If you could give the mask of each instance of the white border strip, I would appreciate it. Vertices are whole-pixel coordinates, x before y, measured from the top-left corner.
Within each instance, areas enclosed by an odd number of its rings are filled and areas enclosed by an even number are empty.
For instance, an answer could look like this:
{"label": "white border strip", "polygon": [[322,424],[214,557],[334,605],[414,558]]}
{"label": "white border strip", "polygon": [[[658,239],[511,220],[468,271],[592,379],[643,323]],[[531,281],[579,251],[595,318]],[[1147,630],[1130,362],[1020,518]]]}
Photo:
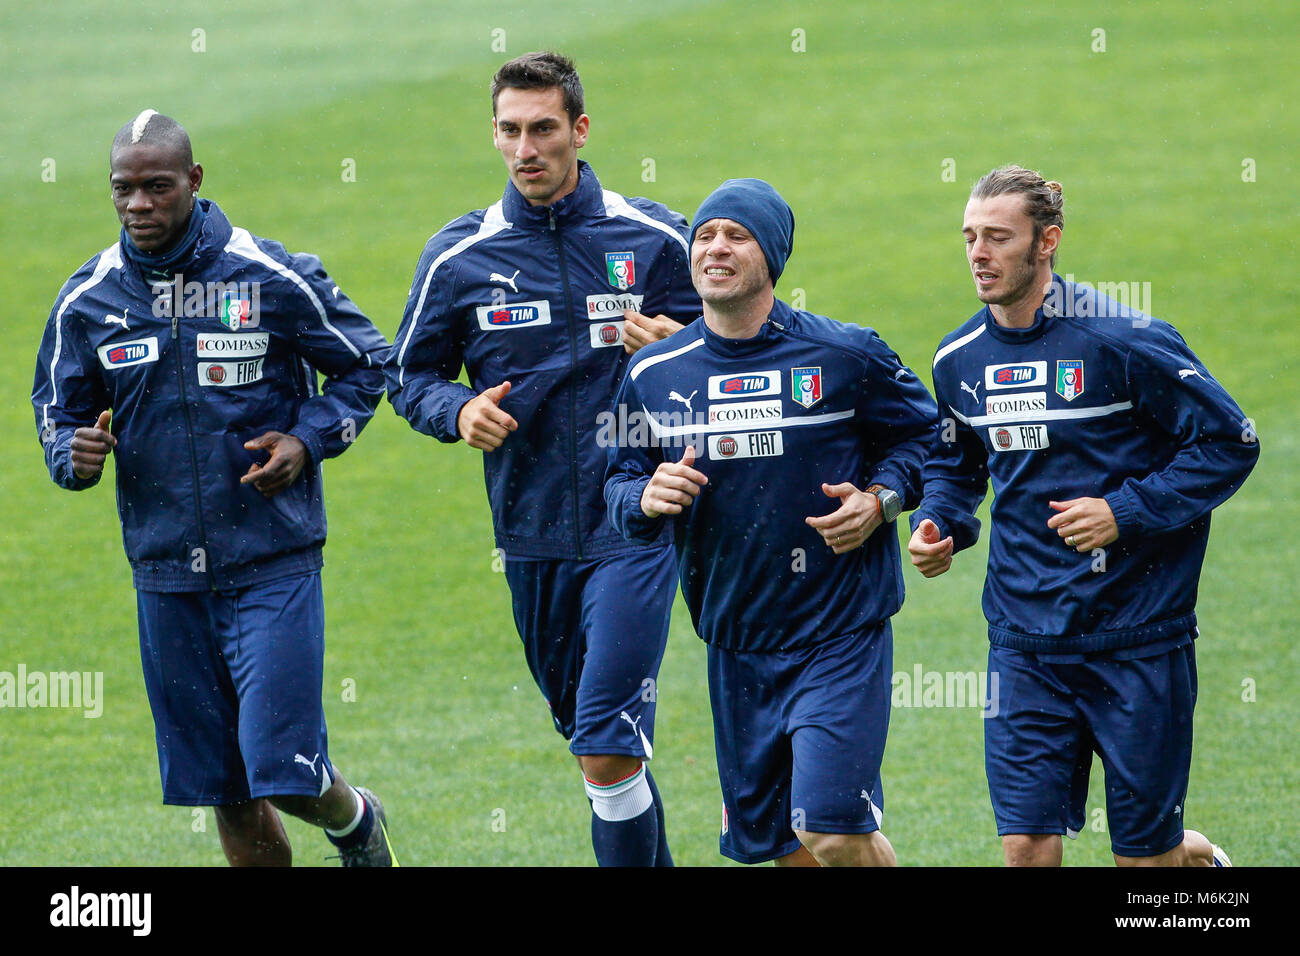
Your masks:
{"label": "white border strip", "polygon": [[1033,417],[1026,416],[984,415],[967,418],[950,407],[952,414],[959,420],[971,427],[978,427],[996,424],[1021,423],[1040,423],[1044,421],[1085,419],[1105,416],[1133,408],[1131,400],[1106,406],[1082,408],[1051,410],[1034,413]]}
{"label": "white border strip", "polygon": [[273,259],[257,246],[248,230],[238,226],[232,230],[231,237],[224,250],[259,263],[290,281],[304,292],[317,312],[324,326],[345,344],[354,357],[361,358],[361,352],[348,338],[329,321],[325,308],[310,286],[300,274]]}
{"label": "white border strip", "polygon": [[935,356],[932,364],[932,368],[937,366],[938,362],[949,354],[957,349],[962,347],[975,339],[986,331],[987,326],[982,324],[978,328],[964,336],[950,343],[938,351]]}
{"label": "white border strip", "polygon": [[629,376],[633,382],[645,370],[661,363],[677,357],[705,344],[705,339],[702,337],[684,346],[664,354],[647,358],[631,368]]}
{"label": "white border strip", "polygon": [[499,200],[486,210],[484,218],[477,231],[461,240],[440,254],[432,263],[426,273],[412,317],[411,323],[397,356],[399,386],[403,385],[405,369],[404,358],[412,336],[419,320],[433,275],[440,265],[479,242],[488,238],[503,230],[512,228],[512,224],[505,220],[503,213],[503,202]]}
{"label": "white border strip", "polygon": [[624,196],[609,190],[602,190],[604,204],[606,215],[613,217],[623,217],[655,228],[669,235],[680,245],[684,252],[688,252],[688,247],[685,239],[671,226],[649,216],[629,203]]}
{"label": "white border strip", "polygon": [[61,355],[62,319],[66,310],[81,294],[100,282],[110,269],[122,267],[120,243],[116,243],[100,254],[91,275],[66,296],[60,305],[55,318],[56,332],[56,340],[49,371],[51,390],[51,400],[42,407],[42,426],[47,426],[49,422],[48,410],[51,405],[57,405],[57,380],[55,376],[55,368]]}
{"label": "white border strip", "polygon": [[755,421],[736,424],[724,423],[700,423],[688,425],[663,427],[659,425],[652,413],[642,406],[655,438],[672,437],[691,434],[707,435],[705,434],[762,431],[792,427],[823,424],[855,417],[856,409],[825,413],[818,415],[763,421]]}

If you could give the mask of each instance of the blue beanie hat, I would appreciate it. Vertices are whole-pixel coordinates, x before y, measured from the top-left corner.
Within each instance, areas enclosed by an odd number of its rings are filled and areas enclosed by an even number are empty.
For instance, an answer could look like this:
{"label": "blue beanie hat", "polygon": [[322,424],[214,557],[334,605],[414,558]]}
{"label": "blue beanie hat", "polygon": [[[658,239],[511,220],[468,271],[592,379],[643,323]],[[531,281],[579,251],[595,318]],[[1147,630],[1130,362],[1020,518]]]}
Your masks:
{"label": "blue beanie hat", "polygon": [[792,210],[780,195],[770,184],[758,179],[733,179],[726,181],[705,199],[695,214],[691,234],[692,244],[699,227],[709,219],[725,218],[740,223],[753,234],[764,254],[772,283],[776,284],[792,251],[794,220]]}

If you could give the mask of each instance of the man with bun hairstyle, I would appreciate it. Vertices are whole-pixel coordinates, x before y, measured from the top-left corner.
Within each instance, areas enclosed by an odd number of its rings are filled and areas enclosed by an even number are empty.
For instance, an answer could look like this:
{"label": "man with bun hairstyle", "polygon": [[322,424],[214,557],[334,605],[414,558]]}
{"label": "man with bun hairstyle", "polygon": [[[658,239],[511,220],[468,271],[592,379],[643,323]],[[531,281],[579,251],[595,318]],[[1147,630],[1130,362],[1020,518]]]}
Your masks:
{"label": "man with bun hairstyle", "polygon": [[1081,832],[1093,752],[1104,764],[1111,850],[1117,865],[1227,865],[1227,856],[1198,832],[1184,829],[1195,697],[1196,592],[1213,510],[1239,488],[1259,456],[1254,426],[1172,327],[1052,273],[1064,225],[1062,186],[1020,166],[1004,166],[978,180],[966,205],[963,226],[968,264],[983,308],[941,342],[933,362],[934,390],[941,412],[939,437],[924,473],[924,500],[912,516],[911,561],[928,578],[947,572],[956,553],[975,544],[981,523],[974,516],[991,480],[995,494],[983,606],[988,621],[990,701],[985,724],[986,768],[996,823],[1007,865],[1060,865],[1064,835]]}
{"label": "man with bun hairstyle", "polygon": [[109,456],[115,460],[118,508],[135,585],[145,685],[154,717],[164,804],[213,807],[223,851],[231,865],[288,865],[292,854],[277,809],[325,829],[344,866],[395,866],[382,805],[372,792],[350,786],[330,761],[321,695],[324,660],[324,609],[320,572],[326,533],[320,466],[349,448],[381,400],[387,341],[329,277],[319,259],[234,227],[214,201],[197,196],[204,177],[185,129],[173,119],[147,109],[117,132],[110,153],[110,193],[122,226],[118,241],[86,262],[64,285],[44,330],[31,397],[48,470],[58,486],[79,492],[98,484]]}
{"label": "man with bun hairstyle", "polygon": [[894,865],[895,853],[880,829],[883,801],[880,772],[890,710],[892,643],[890,620],[904,599],[901,560],[894,520],[919,499],[921,464],[934,436],[936,408],[924,386],[871,329],[794,309],[773,294],[792,249],[794,216],[774,187],[757,179],[724,181],[698,208],[691,237],[691,275],[703,302],[703,316],[682,331],[635,354],[620,392],[616,411],[629,423],[610,450],[605,490],[612,523],[631,540],[655,540],[669,527],[675,543],[680,581],[697,632],[708,645],[709,683],[723,805],[720,852],[743,863],[776,860],[779,865]]}

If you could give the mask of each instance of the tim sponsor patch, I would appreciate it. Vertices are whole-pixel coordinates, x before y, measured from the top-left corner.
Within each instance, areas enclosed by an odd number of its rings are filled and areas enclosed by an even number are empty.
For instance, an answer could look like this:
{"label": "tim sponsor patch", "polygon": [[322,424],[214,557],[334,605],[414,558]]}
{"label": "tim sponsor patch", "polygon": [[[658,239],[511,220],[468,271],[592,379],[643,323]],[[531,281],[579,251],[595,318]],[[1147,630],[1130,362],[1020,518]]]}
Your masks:
{"label": "tim sponsor patch", "polygon": [[197,333],[196,338],[196,350],[198,358],[229,358],[252,357],[266,354],[269,344],[269,333]]}
{"label": "tim sponsor patch", "polygon": [[722,460],[779,456],[783,455],[782,433],[778,430],[739,432],[732,434],[710,435],[708,439],[709,458],[715,460]]}
{"label": "tim sponsor patch", "polygon": [[613,318],[622,319],[624,311],[628,309],[640,312],[645,296],[626,293],[619,294],[611,293],[610,294],[590,295],[586,297],[588,319],[595,320],[606,318]]}
{"label": "tim sponsor patch", "polygon": [[199,385],[206,387],[233,387],[250,384],[259,381],[263,378],[263,365],[265,357],[242,361],[198,362]]}
{"label": "tim sponsor patch", "polygon": [[159,356],[158,342],[155,336],[122,343],[111,343],[98,347],[97,353],[103,367],[107,369],[112,369],[141,364],[156,362]]}
{"label": "tim sponsor patch", "polygon": [[708,396],[709,400],[755,397],[781,394],[781,373],[775,369],[765,371],[743,372],[731,375],[720,375],[710,376],[708,380]]}
{"label": "tim sponsor patch", "polygon": [[476,311],[479,327],[485,331],[502,330],[550,324],[551,320],[549,302],[545,300],[476,307]]}
{"label": "tim sponsor patch", "polygon": [[989,428],[990,443],[994,452],[1037,450],[1046,449],[1049,445],[1048,431],[1046,424],[1033,424],[1031,425],[1016,425],[996,426]]}
{"label": "tim sponsor patch", "polygon": [[1034,361],[1032,362],[986,366],[986,387],[988,391],[1033,386],[1045,386],[1047,361]]}

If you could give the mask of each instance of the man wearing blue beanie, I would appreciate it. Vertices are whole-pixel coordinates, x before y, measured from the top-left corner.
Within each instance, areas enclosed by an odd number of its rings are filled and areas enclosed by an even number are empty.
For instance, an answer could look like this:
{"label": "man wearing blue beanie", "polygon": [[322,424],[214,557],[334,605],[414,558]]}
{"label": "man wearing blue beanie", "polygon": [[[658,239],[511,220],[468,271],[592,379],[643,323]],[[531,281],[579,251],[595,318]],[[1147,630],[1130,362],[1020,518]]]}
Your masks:
{"label": "man wearing blue beanie", "polygon": [[894,865],[894,851],[880,830],[883,805],[880,771],[890,709],[892,650],[890,620],[903,598],[900,550],[892,522],[919,500],[921,467],[935,434],[938,411],[926,388],[872,330],[794,309],[773,294],[793,247],[794,216],[778,192],[760,179],[726,181],[699,206],[691,236],[691,277],[703,303],[703,316],[677,334],[639,350],[629,366],[615,407],[632,425],[609,438],[605,494],[611,521],[630,541],[654,541],[666,523],[672,528],[682,590],[698,634],[708,645],[709,679],[723,806],[720,852],[743,863],[777,861],[778,865]]}
{"label": "man wearing blue beanie", "polygon": [[728,218],[745,227],[756,239],[763,253],[772,285],[776,284],[792,251],[794,224],[793,214],[787,203],[771,185],[759,179],[734,179],[726,181],[703,202],[697,211],[691,236],[692,244],[701,225],[714,219]]}

